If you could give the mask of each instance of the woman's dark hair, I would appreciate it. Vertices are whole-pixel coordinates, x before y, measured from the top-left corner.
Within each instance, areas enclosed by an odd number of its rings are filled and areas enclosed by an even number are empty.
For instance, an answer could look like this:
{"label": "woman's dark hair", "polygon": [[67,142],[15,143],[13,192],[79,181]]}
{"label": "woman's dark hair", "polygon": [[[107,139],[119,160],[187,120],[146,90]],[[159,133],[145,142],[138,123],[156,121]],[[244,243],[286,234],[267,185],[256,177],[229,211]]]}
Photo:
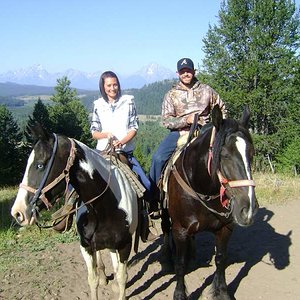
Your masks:
{"label": "woman's dark hair", "polygon": [[105,94],[104,86],[104,82],[106,78],[116,78],[118,86],[117,100],[118,99],[121,97],[121,88],[119,80],[117,76],[114,72],[110,71],[107,71],[101,74],[99,81],[99,87],[101,95],[108,103],[108,98],[106,92]]}

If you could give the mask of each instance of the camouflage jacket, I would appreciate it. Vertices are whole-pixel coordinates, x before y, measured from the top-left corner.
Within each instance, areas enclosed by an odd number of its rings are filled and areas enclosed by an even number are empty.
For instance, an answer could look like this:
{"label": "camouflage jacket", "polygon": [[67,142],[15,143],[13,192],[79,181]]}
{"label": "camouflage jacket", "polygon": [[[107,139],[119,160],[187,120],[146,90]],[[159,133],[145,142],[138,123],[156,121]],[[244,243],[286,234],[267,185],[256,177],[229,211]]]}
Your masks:
{"label": "camouflage jacket", "polygon": [[186,130],[190,126],[187,122],[187,119],[190,114],[199,113],[199,124],[204,125],[210,121],[210,113],[214,105],[218,103],[223,113],[223,117],[226,118],[227,114],[225,107],[225,105],[217,93],[209,86],[200,82],[195,78],[194,84],[190,90],[179,81],[165,96],[162,105],[162,120],[165,127],[171,130]]}

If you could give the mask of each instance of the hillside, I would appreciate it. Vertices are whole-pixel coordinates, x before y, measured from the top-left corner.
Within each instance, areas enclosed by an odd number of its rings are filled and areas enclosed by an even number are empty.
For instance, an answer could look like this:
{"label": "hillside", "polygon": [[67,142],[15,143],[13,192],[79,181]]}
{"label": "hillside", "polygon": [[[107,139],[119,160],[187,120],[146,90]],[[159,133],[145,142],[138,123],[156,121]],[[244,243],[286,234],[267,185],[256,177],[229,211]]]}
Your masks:
{"label": "hillside", "polygon": [[[44,95],[52,95],[55,91],[54,87],[46,86],[31,85],[12,83],[14,82],[9,82],[1,83],[0,81],[0,97],[8,97],[6,96],[15,97],[29,95],[35,96]],[[90,91],[79,89],[77,89],[78,94],[90,94],[95,92],[88,90]]]}
{"label": "hillside", "polygon": [[[18,120],[28,116],[32,112],[34,104],[39,98],[43,101],[48,101],[51,95],[55,94],[55,89],[52,87],[47,87],[31,85],[22,85],[9,82],[5,83],[0,83],[0,104],[6,105],[12,112]],[[139,115],[160,115],[161,111],[161,105],[164,95],[170,88],[175,81],[170,80],[161,81],[146,85],[139,89],[133,89],[123,90],[123,94],[130,94],[134,96],[137,109]],[[77,89],[77,94],[88,111],[92,111],[93,105],[93,101],[99,97],[99,91],[90,91]]]}
{"label": "hillside", "polygon": [[54,88],[52,87],[48,87],[32,85],[23,85],[10,82],[2,83],[0,81],[0,96],[3,97],[16,97],[26,95],[50,95],[54,93]]}

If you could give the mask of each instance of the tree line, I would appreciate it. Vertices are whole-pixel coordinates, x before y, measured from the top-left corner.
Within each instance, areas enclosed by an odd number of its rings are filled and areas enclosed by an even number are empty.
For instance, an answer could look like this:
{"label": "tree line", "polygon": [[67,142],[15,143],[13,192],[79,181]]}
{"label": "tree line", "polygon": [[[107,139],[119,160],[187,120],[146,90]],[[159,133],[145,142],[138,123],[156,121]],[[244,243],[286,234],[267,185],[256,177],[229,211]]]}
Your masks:
{"label": "tree line", "polygon": [[[256,152],[254,163],[254,171],[284,172],[298,175],[300,171],[300,114],[299,110],[300,98],[300,62],[299,57],[300,25],[299,12],[293,0],[222,0],[217,25],[210,26],[203,41],[205,57],[197,75],[201,81],[209,84],[219,93],[226,104],[229,112],[229,117],[239,118],[244,105],[248,105],[251,112],[251,121],[250,128],[254,141]],[[94,148],[95,144],[91,139],[88,112],[91,112],[93,99],[89,98],[80,99],[75,90],[70,88],[70,82],[66,76],[57,81],[54,94],[50,99],[51,104],[46,105],[39,99],[34,108],[32,118],[38,121],[51,131],[73,137]],[[5,105],[0,105],[0,152],[0,185],[16,184],[21,177],[30,147],[12,114]],[[162,128],[159,122],[149,121],[141,122],[137,137],[135,155],[146,171],[149,169],[152,153],[166,133],[166,129]],[[161,114],[161,104],[163,96],[174,82],[169,80],[148,85],[139,90],[133,89],[125,92],[134,95],[139,114],[156,115]]]}

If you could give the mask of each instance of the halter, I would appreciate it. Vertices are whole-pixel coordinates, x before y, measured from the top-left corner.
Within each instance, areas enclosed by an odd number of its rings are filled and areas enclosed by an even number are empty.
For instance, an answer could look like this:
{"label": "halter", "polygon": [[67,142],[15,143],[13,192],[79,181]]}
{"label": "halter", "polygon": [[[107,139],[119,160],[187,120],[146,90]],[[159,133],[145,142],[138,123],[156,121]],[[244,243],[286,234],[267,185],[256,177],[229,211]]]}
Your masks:
{"label": "halter", "polygon": [[[233,188],[251,186],[255,186],[254,180],[245,179],[239,180],[229,180],[221,174],[220,170],[217,170],[217,174],[220,184],[220,191],[219,195],[211,196],[206,195],[196,192],[191,186],[186,175],[187,182],[183,180],[176,168],[173,164],[171,169],[173,174],[177,181],[184,190],[191,196],[195,199],[200,201],[207,209],[214,213],[227,218],[231,215],[232,209],[231,200],[235,197],[232,195],[229,200],[226,196],[226,192],[228,189],[228,187]],[[211,163],[213,156],[213,146],[215,139],[216,132],[216,128],[213,126],[212,130],[209,148],[208,161],[208,172],[211,176]],[[210,207],[207,206],[206,202],[214,199],[218,198],[219,196],[222,207],[228,210],[228,212],[219,212]],[[183,173],[185,174],[185,169]]]}

